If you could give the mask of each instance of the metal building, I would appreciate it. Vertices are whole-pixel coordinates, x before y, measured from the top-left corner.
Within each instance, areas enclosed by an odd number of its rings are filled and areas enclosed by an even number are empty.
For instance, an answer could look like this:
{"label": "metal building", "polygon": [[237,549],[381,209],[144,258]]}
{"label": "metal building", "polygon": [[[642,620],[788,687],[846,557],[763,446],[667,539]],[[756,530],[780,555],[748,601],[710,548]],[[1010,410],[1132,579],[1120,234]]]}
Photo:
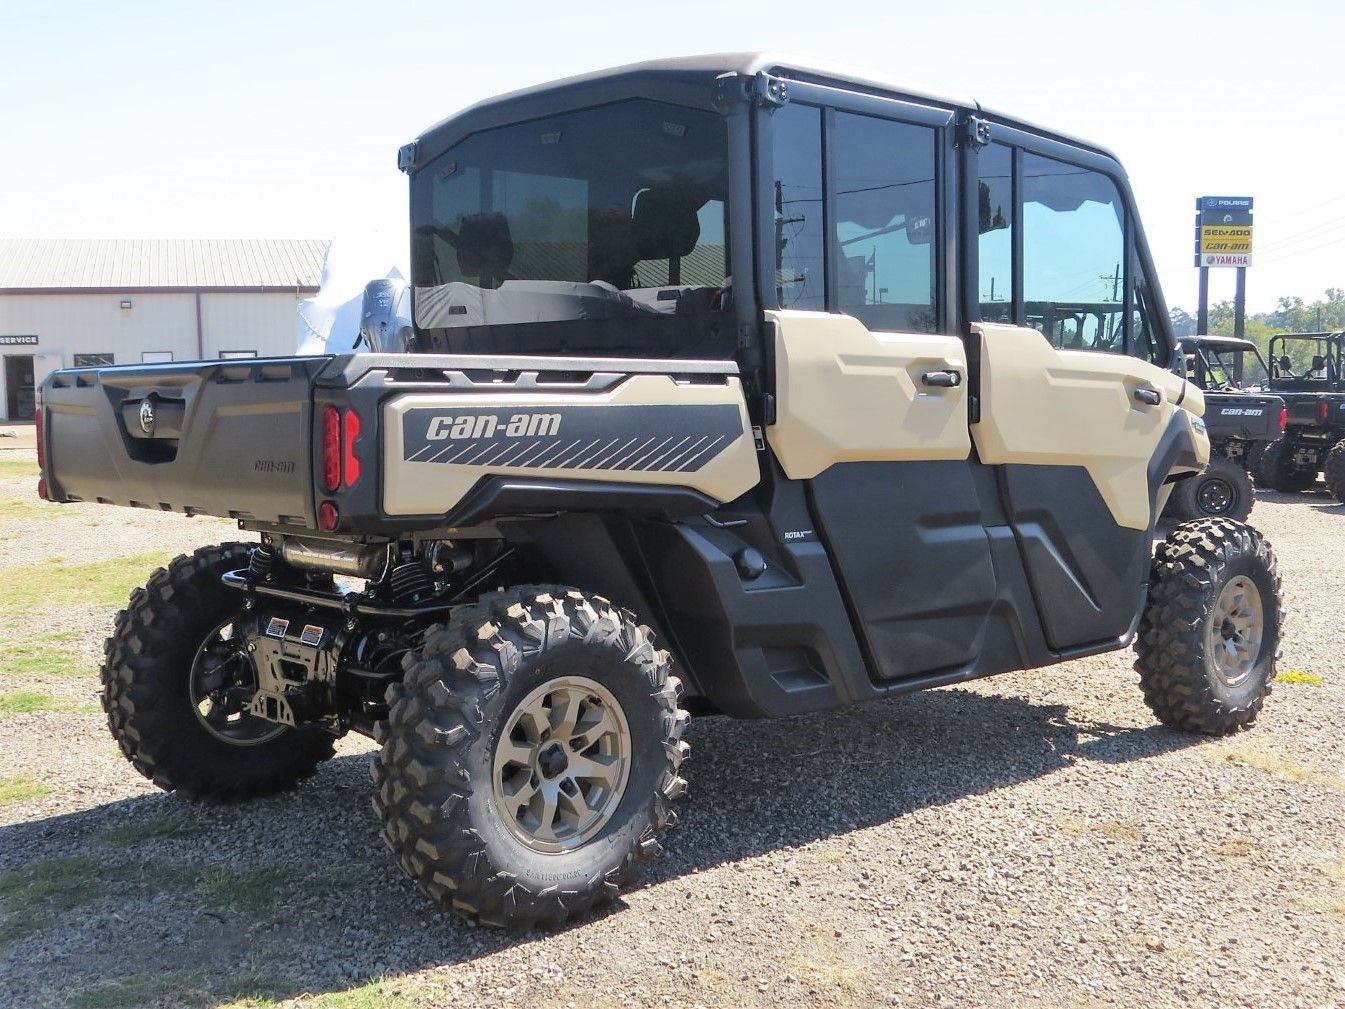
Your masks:
{"label": "metal building", "polygon": [[317,292],[328,243],[324,240],[96,240],[0,239],[0,419],[29,419],[34,410],[34,390],[52,369],[73,366],[292,354],[296,348],[298,302]]}

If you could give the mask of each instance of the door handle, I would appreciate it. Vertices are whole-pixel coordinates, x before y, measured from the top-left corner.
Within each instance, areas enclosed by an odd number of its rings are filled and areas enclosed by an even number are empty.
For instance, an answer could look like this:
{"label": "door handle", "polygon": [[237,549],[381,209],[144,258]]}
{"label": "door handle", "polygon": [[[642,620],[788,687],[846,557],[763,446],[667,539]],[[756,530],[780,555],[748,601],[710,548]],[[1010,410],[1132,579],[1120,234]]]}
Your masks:
{"label": "door handle", "polygon": [[960,386],[962,377],[959,372],[951,370],[941,370],[924,373],[921,380],[925,386],[944,388],[955,388]]}
{"label": "door handle", "polygon": [[1136,388],[1133,393],[1134,399],[1140,403],[1152,406],[1156,406],[1160,404],[1161,400],[1161,394],[1158,390],[1150,388]]}

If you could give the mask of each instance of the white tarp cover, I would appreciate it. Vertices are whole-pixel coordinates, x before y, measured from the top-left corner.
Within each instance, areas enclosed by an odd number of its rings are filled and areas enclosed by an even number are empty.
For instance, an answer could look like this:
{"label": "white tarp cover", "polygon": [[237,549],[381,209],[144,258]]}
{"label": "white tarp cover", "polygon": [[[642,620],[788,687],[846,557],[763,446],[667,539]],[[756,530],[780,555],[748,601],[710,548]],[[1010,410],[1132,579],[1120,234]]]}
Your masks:
{"label": "white tarp cover", "polygon": [[[319,292],[299,304],[296,354],[300,356],[347,352],[368,347],[358,347],[361,321],[361,307],[365,286],[372,280],[382,278],[405,280],[408,274],[406,234],[377,233],[338,236],[330,244],[324,263]],[[409,288],[397,308],[397,315],[410,325]]]}

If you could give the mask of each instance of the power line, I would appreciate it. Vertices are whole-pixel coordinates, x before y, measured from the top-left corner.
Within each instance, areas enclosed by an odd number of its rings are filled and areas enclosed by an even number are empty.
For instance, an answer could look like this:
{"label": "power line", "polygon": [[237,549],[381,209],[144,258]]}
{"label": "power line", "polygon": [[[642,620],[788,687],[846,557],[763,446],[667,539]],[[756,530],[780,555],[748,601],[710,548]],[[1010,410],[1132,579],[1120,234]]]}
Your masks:
{"label": "power line", "polygon": [[1345,244],[1345,233],[1321,244],[1295,250],[1280,250],[1272,254],[1264,260],[1259,260],[1261,264],[1286,261],[1313,252],[1343,244]]}
{"label": "power line", "polygon": [[1345,227],[1345,216],[1321,222],[1303,231],[1291,234],[1268,244],[1264,247],[1266,251],[1286,246],[1291,246],[1303,240],[1311,240],[1317,237],[1317,233],[1330,231],[1335,228]]}

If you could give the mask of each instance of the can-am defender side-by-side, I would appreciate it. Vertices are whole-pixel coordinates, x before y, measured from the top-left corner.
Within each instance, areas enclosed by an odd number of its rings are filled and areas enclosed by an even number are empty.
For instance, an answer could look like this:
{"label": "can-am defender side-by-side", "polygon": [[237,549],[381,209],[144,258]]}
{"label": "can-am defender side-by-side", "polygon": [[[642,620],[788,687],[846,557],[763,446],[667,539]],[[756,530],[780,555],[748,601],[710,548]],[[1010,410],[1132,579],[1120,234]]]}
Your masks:
{"label": "can-am defender side-by-side", "polygon": [[154,573],[117,618],[102,673],[110,726],[132,764],[162,787],[201,797],[241,798],[282,789],[313,770],[350,729],[376,737],[374,805],[395,858],[433,899],[480,922],[526,927],[561,921],[612,898],[663,842],[682,792],[689,711],[757,718],[810,712],[1135,645],[1144,698],[1162,721],[1184,730],[1228,734],[1254,721],[1270,688],[1280,633],[1280,585],[1271,548],[1256,530],[1226,518],[1182,524],[1153,550],[1155,522],[1174,483],[1208,461],[1202,393],[1178,374],[1168,319],[1123,169],[1106,151],[959,103],[763,56],[679,59],[596,74],[487,101],[433,127],[399,154],[410,181],[414,351],[57,371],[42,388],[43,486],[49,497],[232,516],[260,542],[203,548]]}
{"label": "can-am defender side-by-side", "polygon": [[1177,482],[1164,514],[1179,519],[1214,517],[1247,518],[1255,500],[1248,468],[1250,459],[1262,452],[1267,444],[1280,437],[1286,426],[1287,412],[1282,398],[1266,394],[1269,373],[1256,345],[1248,340],[1224,336],[1192,336],[1181,339],[1181,350],[1186,356],[1187,378],[1204,392],[1206,430],[1211,443],[1210,460],[1202,473]]}
{"label": "can-am defender side-by-side", "polygon": [[1283,492],[1301,492],[1314,486],[1319,473],[1323,475],[1328,489],[1338,501],[1345,501],[1345,390],[1345,375],[1342,371],[1343,332],[1326,333],[1279,334],[1272,337],[1269,346],[1270,390],[1283,399],[1287,410],[1287,425],[1282,437],[1253,456],[1252,474],[1259,486]]}

